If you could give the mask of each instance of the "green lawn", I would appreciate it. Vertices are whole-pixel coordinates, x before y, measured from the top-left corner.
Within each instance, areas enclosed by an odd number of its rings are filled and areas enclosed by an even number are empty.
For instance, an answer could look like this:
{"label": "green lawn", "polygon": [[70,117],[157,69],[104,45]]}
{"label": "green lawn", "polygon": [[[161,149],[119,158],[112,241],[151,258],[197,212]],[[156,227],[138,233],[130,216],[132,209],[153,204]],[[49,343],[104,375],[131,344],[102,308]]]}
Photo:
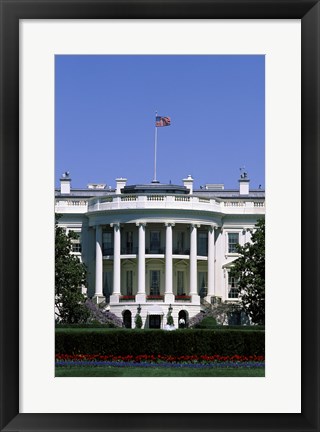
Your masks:
{"label": "green lawn", "polygon": [[234,369],[228,368],[196,369],[186,368],[182,369],[170,368],[162,368],[120,367],[57,367],[55,375],[57,377],[265,377],[265,368],[259,368],[251,369],[245,368]]}

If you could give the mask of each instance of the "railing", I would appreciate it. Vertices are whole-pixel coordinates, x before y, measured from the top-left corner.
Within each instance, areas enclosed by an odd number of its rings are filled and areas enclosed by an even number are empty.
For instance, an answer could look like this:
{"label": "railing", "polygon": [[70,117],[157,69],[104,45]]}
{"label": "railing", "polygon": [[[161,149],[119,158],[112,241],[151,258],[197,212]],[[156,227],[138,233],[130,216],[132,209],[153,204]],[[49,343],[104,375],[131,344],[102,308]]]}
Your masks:
{"label": "railing", "polygon": [[[131,195],[116,195],[99,198],[92,198],[88,204],[88,212],[99,211],[125,209],[172,209],[181,210],[185,209],[190,210],[204,211],[222,213],[264,213],[265,202],[260,200],[256,201],[250,197],[246,200],[242,199],[228,199],[222,200],[195,196],[155,194]],[[67,201],[60,201],[56,204],[63,203]],[[72,200],[68,205],[73,206]]]}
{"label": "railing", "polygon": [[137,200],[137,196],[135,195],[124,195],[126,196],[121,196],[121,201],[135,201]]}

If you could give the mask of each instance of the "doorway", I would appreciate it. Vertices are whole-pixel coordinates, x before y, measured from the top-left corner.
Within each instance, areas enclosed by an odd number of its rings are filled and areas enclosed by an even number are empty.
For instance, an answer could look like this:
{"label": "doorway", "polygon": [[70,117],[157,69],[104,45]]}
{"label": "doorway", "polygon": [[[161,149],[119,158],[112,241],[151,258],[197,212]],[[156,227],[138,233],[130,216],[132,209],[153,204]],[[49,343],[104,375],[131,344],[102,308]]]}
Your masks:
{"label": "doorway", "polygon": [[156,329],[160,329],[161,327],[161,316],[159,315],[149,315],[149,328]]}
{"label": "doorway", "polygon": [[123,312],[123,321],[125,328],[132,328],[132,316],[131,311],[127,310]]}

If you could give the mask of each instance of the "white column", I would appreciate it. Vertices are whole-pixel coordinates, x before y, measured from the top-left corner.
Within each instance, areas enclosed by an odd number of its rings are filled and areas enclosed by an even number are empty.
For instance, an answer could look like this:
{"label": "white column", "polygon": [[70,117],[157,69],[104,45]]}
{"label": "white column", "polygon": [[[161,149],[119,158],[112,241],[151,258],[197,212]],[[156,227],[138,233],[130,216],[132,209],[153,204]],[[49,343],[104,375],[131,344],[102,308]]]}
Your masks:
{"label": "white column", "polygon": [[165,222],[166,230],[166,238],[165,261],[165,303],[170,303],[174,302],[173,287],[173,274],[172,251],[172,228],[174,225],[174,223]]}
{"label": "white column", "polygon": [[214,226],[209,226],[208,231],[208,289],[206,299],[209,302],[211,302],[211,297],[214,296],[214,270],[215,264],[214,241],[214,237],[215,233]]}
{"label": "white column", "polygon": [[138,228],[139,232],[139,236],[138,259],[138,291],[136,297],[136,302],[145,302],[146,298],[145,279],[145,229],[146,223],[137,223]]}
{"label": "white column", "polygon": [[102,229],[101,225],[97,225],[96,228],[96,255],[95,260],[96,258],[95,269],[95,293],[94,298],[96,298],[98,303],[104,299],[103,292],[103,265],[102,242]]}
{"label": "white column", "polygon": [[200,225],[195,224],[191,224],[190,227],[190,292],[192,303],[199,303],[200,301],[200,297],[197,293],[197,227]]}
{"label": "white column", "polygon": [[121,268],[120,251],[121,238],[120,231],[120,223],[113,223],[109,225],[114,228],[114,244],[113,250],[114,248],[113,256],[113,293],[111,297],[109,301],[119,303],[120,289]]}

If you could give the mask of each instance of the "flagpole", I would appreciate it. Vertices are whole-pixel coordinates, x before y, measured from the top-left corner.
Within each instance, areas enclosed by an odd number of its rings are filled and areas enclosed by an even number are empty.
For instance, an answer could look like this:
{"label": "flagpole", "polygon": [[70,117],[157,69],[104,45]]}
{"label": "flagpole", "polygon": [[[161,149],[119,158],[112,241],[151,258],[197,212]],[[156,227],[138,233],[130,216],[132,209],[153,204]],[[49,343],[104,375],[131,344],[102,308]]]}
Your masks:
{"label": "flagpole", "polygon": [[[154,178],[153,182],[155,183],[157,182],[156,175],[156,161],[157,145],[157,131],[156,120],[155,122],[155,134],[154,151]],[[155,121],[157,117],[157,113],[156,111],[156,116]]]}

